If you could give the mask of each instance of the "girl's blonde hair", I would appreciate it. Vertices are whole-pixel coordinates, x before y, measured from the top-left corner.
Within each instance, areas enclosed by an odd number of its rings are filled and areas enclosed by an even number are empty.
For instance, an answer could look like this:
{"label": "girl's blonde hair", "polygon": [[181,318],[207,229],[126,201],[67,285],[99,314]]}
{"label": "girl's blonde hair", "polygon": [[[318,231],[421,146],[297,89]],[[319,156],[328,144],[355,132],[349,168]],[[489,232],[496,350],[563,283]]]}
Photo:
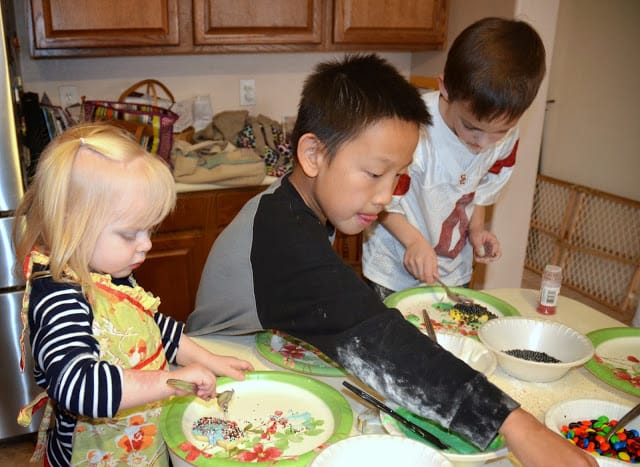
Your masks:
{"label": "girl's blonde hair", "polygon": [[145,207],[137,219],[140,225],[150,229],[159,224],[174,207],[176,198],[174,179],[169,168],[162,160],[150,154],[125,131],[107,123],[92,123],[73,126],[51,142],[42,153],[33,179],[17,211],[13,234],[18,262],[17,269],[21,270],[21,263],[35,247],[50,257],[50,275],[57,281],[68,281],[62,271],[68,267],[76,273],[82,286],[92,286],[89,263],[99,236],[108,224],[124,212],[113,211],[119,206],[128,206]]}

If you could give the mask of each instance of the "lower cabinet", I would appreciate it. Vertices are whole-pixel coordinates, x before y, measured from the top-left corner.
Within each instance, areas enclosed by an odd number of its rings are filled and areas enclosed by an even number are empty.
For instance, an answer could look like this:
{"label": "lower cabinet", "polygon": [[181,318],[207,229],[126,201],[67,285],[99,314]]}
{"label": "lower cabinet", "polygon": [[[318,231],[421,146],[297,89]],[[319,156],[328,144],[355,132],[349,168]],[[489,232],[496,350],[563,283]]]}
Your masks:
{"label": "lower cabinet", "polygon": [[[176,208],[162,223],[152,237],[153,247],[142,266],[136,272],[136,279],[140,285],[161,299],[160,311],[183,322],[194,308],[196,295],[203,269],[210,249],[218,235],[232,220],[245,203],[256,194],[264,190],[266,186],[258,186],[179,193]],[[360,274],[361,266],[362,235],[348,236],[338,233],[333,247],[340,256]]]}

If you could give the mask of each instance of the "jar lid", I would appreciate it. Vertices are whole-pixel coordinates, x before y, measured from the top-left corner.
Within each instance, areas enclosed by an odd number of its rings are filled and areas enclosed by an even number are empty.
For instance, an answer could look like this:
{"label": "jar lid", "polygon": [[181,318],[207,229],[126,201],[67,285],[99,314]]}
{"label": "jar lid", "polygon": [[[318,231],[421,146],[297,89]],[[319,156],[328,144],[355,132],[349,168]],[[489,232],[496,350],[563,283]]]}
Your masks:
{"label": "jar lid", "polygon": [[560,266],[548,264],[549,265],[546,265],[543,273],[545,277],[546,277],[550,280],[562,280],[562,269]]}

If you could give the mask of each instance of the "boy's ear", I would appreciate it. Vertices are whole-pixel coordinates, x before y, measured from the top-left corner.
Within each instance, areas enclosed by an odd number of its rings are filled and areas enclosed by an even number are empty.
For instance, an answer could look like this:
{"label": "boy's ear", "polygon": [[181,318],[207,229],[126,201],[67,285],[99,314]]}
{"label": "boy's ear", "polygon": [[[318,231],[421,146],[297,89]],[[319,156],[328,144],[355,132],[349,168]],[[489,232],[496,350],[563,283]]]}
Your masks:
{"label": "boy's ear", "polygon": [[297,150],[297,163],[308,177],[313,177],[317,176],[320,164],[323,159],[323,154],[322,145],[315,134],[311,133],[306,133],[299,138]]}
{"label": "boy's ear", "polygon": [[440,75],[438,78],[439,90],[442,97],[447,101],[448,101],[448,93],[444,84],[444,75]]}

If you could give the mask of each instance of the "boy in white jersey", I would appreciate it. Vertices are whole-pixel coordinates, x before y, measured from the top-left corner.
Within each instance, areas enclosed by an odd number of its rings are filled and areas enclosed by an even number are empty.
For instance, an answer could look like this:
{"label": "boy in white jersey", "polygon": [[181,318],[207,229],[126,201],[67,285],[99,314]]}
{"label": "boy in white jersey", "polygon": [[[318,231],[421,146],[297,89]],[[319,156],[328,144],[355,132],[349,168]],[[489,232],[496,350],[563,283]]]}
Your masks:
{"label": "boy in white jersey", "polygon": [[496,18],[485,18],[467,27],[455,40],[448,54],[443,77],[439,77],[439,90],[423,95],[434,124],[423,129],[409,172],[411,182],[406,195],[395,197],[378,224],[368,230],[363,247],[363,273],[380,297],[384,298],[392,292],[434,281],[438,277],[450,286],[469,285],[474,260],[485,263],[497,260],[502,255],[497,237],[485,228],[485,206],[493,204],[509,178],[515,163],[518,141],[517,123],[536,95],[545,72],[545,50],[539,35],[526,22]]}

